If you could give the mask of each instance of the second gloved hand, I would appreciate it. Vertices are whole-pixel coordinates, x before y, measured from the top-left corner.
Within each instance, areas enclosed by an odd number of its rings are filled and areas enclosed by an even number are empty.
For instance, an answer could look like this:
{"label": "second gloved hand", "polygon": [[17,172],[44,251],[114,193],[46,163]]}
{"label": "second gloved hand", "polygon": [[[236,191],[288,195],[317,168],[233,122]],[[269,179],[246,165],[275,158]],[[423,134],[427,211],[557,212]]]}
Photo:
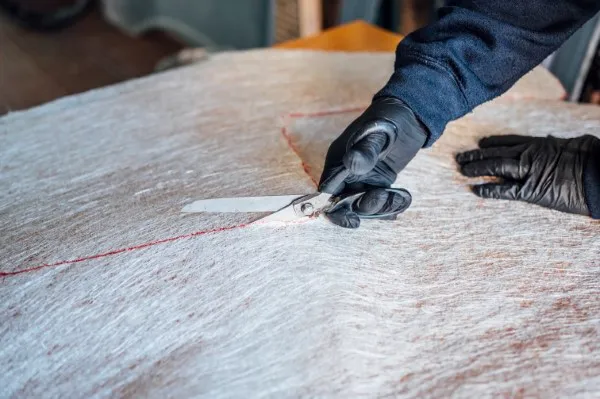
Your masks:
{"label": "second gloved hand", "polygon": [[[327,215],[332,222],[342,227],[357,228],[361,224],[357,211],[368,215],[392,212],[406,206],[406,197],[396,194],[389,193],[381,189],[390,187],[396,179],[398,174],[415,156],[423,146],[427,138],[426,131],[409,108],[398,99],[386,97],[374,100],[364,113],[351,123],[346,129],[330,146],[326,158],[323,172],[319,185],[319,191],[332,194],[339,194],[343,192],[367,191],[356,205],[357,209],[343,208]],[[395,138],[391,143],[389,139],[391,135]]]}
{"label": "second gloved hand", "polygon": [[461,167],[461,173],[467,177],[490,176],[501,178],[502,182],[474,185],[473,192],[479,197],[510,200],[519,200],[564,212],[590,216],[591,212],[588,203],[592,201],[593,195],[585,192],[586,176],[594,182],[587,186],[600,187],[600,180],[597,176],[595,160],[600,156],[600,140],[590,135],[569,139],[561,139],[550,136],[546,137],[533,137],[509,135],[488,137],[481,140],[478,149],[458,154],[456,158]]}

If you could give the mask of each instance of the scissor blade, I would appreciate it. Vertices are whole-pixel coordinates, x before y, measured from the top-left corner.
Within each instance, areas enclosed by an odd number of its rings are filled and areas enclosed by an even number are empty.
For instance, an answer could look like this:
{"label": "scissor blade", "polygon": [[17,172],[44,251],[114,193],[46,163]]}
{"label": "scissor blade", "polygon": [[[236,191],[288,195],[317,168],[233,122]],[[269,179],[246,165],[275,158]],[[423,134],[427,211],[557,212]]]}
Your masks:
{"label": "scissor blade", "polygon": [[[298,208],[304,205],[310,206],[310,210],[317,212],[317,215],[329,202],[332,194],[320,193],[308,195],[298,200],[295,204]],[[305,217],[301,214],[296,213],[294,206],[287,206],[280,210],[258,220],[258,222],[287,222],[301,219]]]}
{"label": "scissor blade", "polygon": [[196,201],[185,206],[181,212],[186,213],[209,212],[218,213],[271,212],[275,212],[289,205],[295,200],[304,195],[284,195],[282,196],[243,197],[229,198],[225,198],[205,199]]}
{"label": "scissor blade", "polygon": [[261,218],[256,221],[262,223],[275,222],[285,222],[297,220],[302,217],[297,214],[292,206],[288,206],[271,214],[267,216]]}

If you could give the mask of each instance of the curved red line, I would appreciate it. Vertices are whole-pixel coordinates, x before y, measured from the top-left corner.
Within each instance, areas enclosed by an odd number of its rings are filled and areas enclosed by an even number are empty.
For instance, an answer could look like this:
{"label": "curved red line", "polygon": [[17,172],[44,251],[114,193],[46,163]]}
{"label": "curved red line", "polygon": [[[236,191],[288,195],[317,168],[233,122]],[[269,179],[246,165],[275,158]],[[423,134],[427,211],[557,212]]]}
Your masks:
{"label": "curved red line", "polygon": [[[0,278],[7,277],[33,272],[38,270],[83,262],[89,260],[97,259],[137,250],[157,245],[202,235],[212,234],[242,228],[249,226],[249,223],[239,225],[224,227],[201,231],[191,233],[144,243],[129,247],[117,249],[93,255],[80,257],[75,259],[58,261],[59,262],[43,264],[18,270],[4,272],[0,270]],[[342,109],[309,113],[293,113],[287,115],[291,118],[318,117],[359,111],[365,108],[354,108]],[[316,187],[318,183],[310,172],[310,166],[304,162],[300,156],[299,151],[293,142],[291,137],[288,133],[285,125],[281,131],[289,147],[300,159],[303,169]]]}

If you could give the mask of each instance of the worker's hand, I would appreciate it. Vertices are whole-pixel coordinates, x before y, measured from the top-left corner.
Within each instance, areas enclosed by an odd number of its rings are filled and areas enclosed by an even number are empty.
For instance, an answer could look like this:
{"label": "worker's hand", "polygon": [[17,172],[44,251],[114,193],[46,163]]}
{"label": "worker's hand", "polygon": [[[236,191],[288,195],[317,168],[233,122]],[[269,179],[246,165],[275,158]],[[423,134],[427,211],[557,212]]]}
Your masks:
{"label": "worker's hand", "polygon": [[[354,120],[338,138],[330,145],[326,158],[323,172],[319,185],[319,191],[332,194],[337,194],[349,192],[367,191],[357,203],[355,210],[347,207],[326,215],[332,222],[342,227],[357,228],[361,224],[357,212],[368,215],[392,212],[406,206],[406,196],[389,193],[380,189],[390,187],[396,179],[397,175],[414,157],[424,144],[427,138],[426,130],[419,122],[411,110],[402,102],[394,98],[381,98],[374,101],[361,116]],[[396,138],[390,143],[390,137]]]}
{"label": "worker's hand", "polygon": [[462,174],[469,177],[494,176],[503,179],[498,183],[490,183],[472,186],[473,192],[480,197],[511,200],[519,200],[564,212],[585,215],[591,215],[586,203],[583,178],[584,170],[589,157],[600,157],[600,140],[589,135],[571,139],[559,139],[551,136],[545,137],[530,137],[510,135],[485,138],[479,142],[479,149],[458,154],[456,160],[460,165]]}

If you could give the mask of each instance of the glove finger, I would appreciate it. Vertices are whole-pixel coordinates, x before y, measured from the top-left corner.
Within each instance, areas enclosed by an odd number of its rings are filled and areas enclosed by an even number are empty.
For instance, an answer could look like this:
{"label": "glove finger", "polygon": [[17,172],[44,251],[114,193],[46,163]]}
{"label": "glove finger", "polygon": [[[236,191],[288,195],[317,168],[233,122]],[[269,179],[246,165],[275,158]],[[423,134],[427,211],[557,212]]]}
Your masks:
{"label": "glove finger", "polygon": [[462,165],[470,162],[495,158],[499,158],[518,159],[525,147],[521,145],[510,147],[502,146],[504,147],[495,147],[471,150],[456,155],[456,161]]}
{"label": "glove finger", "polygon": [[318,188],[319,192],[337,195],[344,191],[346,185],[345,180],[349,175],[348,170],[342,165],[327,168],[322,173]]}
{"label": "glove finger", "polygon": [[500,184],[490,183],[472,186],[473,193],[478,196],[483,198],[487,198],[509,200],[515,200],[519,199],[521,185],[515,182],[508,183],[504,183]]}
{"label": "glove finger", "polygon": [[355,208],[356,212],[362,215],[369,215],[390,213],[407,207],[407,197],[395,192],[389,192],[382,188],[378,188],[366,192],[357,202]]}
{"label": "glove finger", "polygon": [[379,163],[372,171],[360,176],[350,175],[346,180],[347,188],[351,187],[355,188],[356,187],[362,186],[361,191],[367,191],[367,189],[388,187],[396,181],[397,175],[392,170],[386,167],[384,163],[381,163],[381,168]]}
{"label": "glove finger", "polygon": [[358,193],[365,193],[371,190],[376,189],[383,188],[389,186],[373,185],[359,181],[360,182],[349,183],[347,182],[345,186],[344,193],[350,195]]}
{"label": "glove finger", "polygon": [[344,156],[343,162],[349,172],[355,175],[363,175],[371,171],[375,166],[379,159],[379,155],[385,146],[387,141],[387,135],[380,132],[374,132],[376,133],[369,134],[351,147]]}
{"label": "glove finger", "polygon": [[519,180],[523,178],[520,166],[519,161],[511,159],[505,159],[495,158],[493,159],[481,160],[472,162],[462,165],[461,172],[464,176],[471,177],[491,176],[514,180]]}
{"label": "glove finger", "polygon": [[355,229],[360,226],[360,221],[359,216],[348,207],[344,207],[330,213],[326,213],[325,216],[328,220],[334,224],[344,228],[348,228]]}
{"label": "glove finger", "polygon": [[565,148],[571,151],[576,151],[596,153],[598,151],[600,151],[600,140],[594,136],[588,134],[578,137],[574,139],[559,139],[552,136],[548,136],[548,138],[559,142],[561,147]]}
{"label": "glove finger", "polygon": [[528,144],[537,138],[532,136],[510,135],[502,135],[498,136],[493,136],[482,138],[479,142],[479,148],[502,147],[507,147],[520,145],[524,144]]}

